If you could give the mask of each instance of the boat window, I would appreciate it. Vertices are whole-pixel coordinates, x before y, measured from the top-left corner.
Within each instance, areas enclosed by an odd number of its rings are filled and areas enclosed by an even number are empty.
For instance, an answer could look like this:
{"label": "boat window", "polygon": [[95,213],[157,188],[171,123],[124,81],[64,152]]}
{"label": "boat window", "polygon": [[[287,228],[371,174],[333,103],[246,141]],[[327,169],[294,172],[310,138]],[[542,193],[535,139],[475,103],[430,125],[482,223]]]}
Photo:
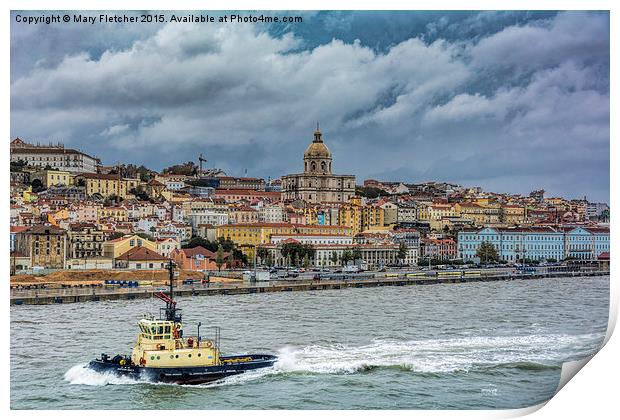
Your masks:
{"label": "boat window", "polygon": [[160,325],[158,328],[158,329],[157,333],[161,335],[162,333],[163,335],[163,326]]}
{"label": "boat window", "polygon": [[169,325],[165,327],[165,332],[166,334],[170,334],[171,330],[170,326]]}

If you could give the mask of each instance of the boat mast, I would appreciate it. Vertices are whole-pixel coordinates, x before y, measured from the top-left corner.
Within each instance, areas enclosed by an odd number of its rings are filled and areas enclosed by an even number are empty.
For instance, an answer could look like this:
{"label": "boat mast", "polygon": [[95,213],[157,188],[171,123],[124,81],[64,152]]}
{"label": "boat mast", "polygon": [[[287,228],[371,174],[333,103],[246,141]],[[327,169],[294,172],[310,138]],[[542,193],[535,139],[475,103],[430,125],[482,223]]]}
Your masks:
{"label": "boat mast", "polygon": [[174,298],[173,292],[173,288],[174,268],[174,264],[172,260],[173,259],[169,259],[168,266],[167,266],[169,273],[169,295],[170,299]]}
{"label": "boat mast", "polygon": [[169,296],[162,292],[157,292],[154,296],[166,303],[165,314],[166,312],[166,321],[181,322],[181,315],[177,314],[176,303],[173,298],[174,296],[173,284],[174,274],[174,269],[175,265],[170,258],[167,268],[169,272]]}

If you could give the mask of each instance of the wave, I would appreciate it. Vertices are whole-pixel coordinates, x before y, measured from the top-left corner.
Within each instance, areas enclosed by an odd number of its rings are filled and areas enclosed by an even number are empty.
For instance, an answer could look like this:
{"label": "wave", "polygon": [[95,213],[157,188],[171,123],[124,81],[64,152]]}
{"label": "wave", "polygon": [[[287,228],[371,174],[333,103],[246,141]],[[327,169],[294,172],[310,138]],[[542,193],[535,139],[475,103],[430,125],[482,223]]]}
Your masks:
{"label": "wave", "polygon": [[338,344],[324,346],[315,345],[297,349],[291,347],[282,349],[278,355],[279,359],[274,367],[281,372],[337,373],[350,373],[371,371],[376,368],[394,367],[417,373],[443,373],[504,368],[528,370],[560,369],[563,362],[576,357],[574,348],[591,342],[593,351],[602,338],[594,333],[583,335],[544,335],[477,337],[408,341],[376,340],[371,344],[356,347]]}
{"label": "wave", "polygon": [[[592,354],[603,339],[599,334],[568,335],[557,334],[552,335],[498,336],[482,336],[448,339],[438,339],[403,341],[389,340],[375,340],[370,344],[359,346],[340,344],[306,346],[301,348],[285,347],[277,353],[278,359],[274,366],[230,377],[208,384],[182,386],[214,387],[239,384],[258,380],[266,376],[300,374],[369,374],[378,369],[398,369],[416,374],[434,376],[448,373],[475,372],[493,373],[503,369],[512,369],[528,371],[559,370],[563,362],[579,357],[576,353],[582,353],[587,346]],[[96,372],[78,364],[65,373],[65,379],[73,384],[96,385],[141,383],[141,381]]]}
{"label": "wave", "polygon": [[66,372],[64,376],[65,380],[72,384],[78,385],[101,386],[112,384],[113,385],[133,384],[140,383],[140,381],[125,377],[118,376],[110,373],[106,373],[98,372],[87,367],[87,365],[75,365]]}

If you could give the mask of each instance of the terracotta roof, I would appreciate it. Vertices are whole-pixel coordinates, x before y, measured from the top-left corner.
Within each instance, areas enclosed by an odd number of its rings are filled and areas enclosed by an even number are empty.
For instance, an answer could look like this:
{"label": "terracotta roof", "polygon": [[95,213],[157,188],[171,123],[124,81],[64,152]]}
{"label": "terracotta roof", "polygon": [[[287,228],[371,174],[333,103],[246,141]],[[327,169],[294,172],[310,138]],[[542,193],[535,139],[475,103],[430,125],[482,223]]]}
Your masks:
{"label": "terracotta roof", "polygon": [[54,226],[40,225],[36,225],[31,227],[27,230],[27,232],[33,234],[65,234],[66,232],[65,230]]}
{"label": "terracotta roof", "polygon": [[26,226],[10,226],[10,232],[13,233],[18,233],[26,230],[29,228]]}
{"label": "terracotta roof", "polygon": [[159,254],[156,252],[144,247],[134,247],[125,253],[116,258],[118,260],[141,261],[157,261],[168,260],[168,258]]}
{"label": "terracotta roof", "polygon": [[[217,256],[217,252],[213,252],[201,246],[196,247],[192,248],[181,249],[180,252],[183,252],[187,258],[191,258],[197,255],[202,255],[207,258],[211,259],[215,259]],[[223,252],[223,257],[226,258],[230,255],[230,252]]]}

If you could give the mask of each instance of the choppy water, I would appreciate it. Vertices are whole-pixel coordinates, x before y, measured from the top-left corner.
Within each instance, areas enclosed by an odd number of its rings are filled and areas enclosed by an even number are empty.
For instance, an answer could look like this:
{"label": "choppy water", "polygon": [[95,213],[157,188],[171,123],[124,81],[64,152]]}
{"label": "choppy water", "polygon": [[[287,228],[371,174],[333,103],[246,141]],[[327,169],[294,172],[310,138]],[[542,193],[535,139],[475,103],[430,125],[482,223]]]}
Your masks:
{"label": "choppy water", "polygon": [[137,332],[135,321],[147,311],[155,312],[159,305],[155,300],[102,302],[45,306],[11,306],[11,408],[16,409],[370,409],[416,408],[442,409],[521,408],[549,400],[557,387],[563,361],[580,359],[596,352],[602,343],[608,321],[609,277],[601,277],[396,287],[204,297],[179,298],[179,306],[184,309],[185,334],[195,334],[195,322],[222,326],[222,349],[224,353],[266,352],[278,354],[279,360],[274,367],[248,373],[213,384],[190,386],[143,383],[95,373],[82,366],[100,353],[128,353]]}

